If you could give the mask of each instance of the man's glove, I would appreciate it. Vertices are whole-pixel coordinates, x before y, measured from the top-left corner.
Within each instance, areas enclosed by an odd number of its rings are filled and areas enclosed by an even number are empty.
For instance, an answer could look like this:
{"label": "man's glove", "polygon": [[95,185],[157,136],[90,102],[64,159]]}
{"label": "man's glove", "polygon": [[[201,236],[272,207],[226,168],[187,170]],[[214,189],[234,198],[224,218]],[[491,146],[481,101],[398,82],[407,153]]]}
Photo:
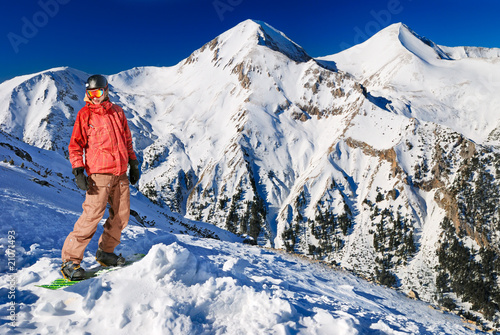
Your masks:
{"label": "man's glove", "polygon": [[78,168],[74,168],[72,171],[72,172],[75,176],[75,180],[78,187],[82,190],[87,191],[88,189],[88,183],[87,178],[84,173],[84,167],[80,167]]}
{"label": "man's glove", "polygon": [[132,185],[136,184],[140,177],[139,164],[138,160],[129,160],[130,168],[130,174],[129,179]]}

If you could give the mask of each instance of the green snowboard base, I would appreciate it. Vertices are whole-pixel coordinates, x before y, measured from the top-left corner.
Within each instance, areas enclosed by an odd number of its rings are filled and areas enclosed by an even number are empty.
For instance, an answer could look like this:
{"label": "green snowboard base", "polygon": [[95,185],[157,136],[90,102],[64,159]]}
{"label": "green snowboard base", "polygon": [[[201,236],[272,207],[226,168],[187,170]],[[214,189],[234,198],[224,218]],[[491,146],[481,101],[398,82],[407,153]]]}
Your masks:
{"label": "green snowboard base", "polygon": [[125,264],[120,266],[112,267],[106,267],[100,266],[85,271],[85,279],[78,281],[72,281],[65,278],[59,278],[48,284],[38,285],[35,286],[48,289],[55,290],[73,285],[88,279],[96,277],[103,274],[123,268],[143,258],[146,254],[134,254],[133,256],[126,260]]}

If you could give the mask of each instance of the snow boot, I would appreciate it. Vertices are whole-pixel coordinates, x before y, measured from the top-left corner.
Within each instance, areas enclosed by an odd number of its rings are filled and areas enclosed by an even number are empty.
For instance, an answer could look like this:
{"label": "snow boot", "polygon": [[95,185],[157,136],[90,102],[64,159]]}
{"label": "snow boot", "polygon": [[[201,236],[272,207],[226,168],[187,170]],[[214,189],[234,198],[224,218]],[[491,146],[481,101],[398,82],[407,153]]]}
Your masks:
{"label": "snow boot", "polygon": [[72,281],[79,281],[85,279],[85,270],[79,266],[81,265],[79,264],[75,264],[71,261],[68,261],[63,263],[61,267],[61,271],[65,279]]}
{"label": "snow boot", "polygon": [[96,253],[96,258],[97,262],[103,266],[107,267],[110,266],[116,266],[123,265],[125,262],[125,258],[122,257],[121,254],[119,256],[113,253],[109,253],[105,252],[100,248],[99,247]]}

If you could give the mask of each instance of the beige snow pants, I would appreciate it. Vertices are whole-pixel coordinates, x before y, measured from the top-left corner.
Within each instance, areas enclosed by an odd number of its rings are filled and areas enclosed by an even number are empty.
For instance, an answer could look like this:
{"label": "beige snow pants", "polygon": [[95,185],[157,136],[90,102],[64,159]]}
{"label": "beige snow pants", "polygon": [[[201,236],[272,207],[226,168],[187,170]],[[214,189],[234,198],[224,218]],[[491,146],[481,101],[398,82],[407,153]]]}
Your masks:
{"label": "beige snow pants", "polygon": [[120,176],[116,176],[108,174],[92,174],[88,179],[89,188],[86,194],[86,198],[82,206],[83,212],[75,224],[73,230],[67,237],[62,249],[62,258],[63,262],[72,260],[75,264],[79,264],[83,258],[85,249],[95,233],[98,225],[104,214],[108,203],[110,204],[109,215],[104,225],[104,230],[99,240],[99,247],[105,252],[113,252],[115,248],[120,242],[121,233],[128,223],[130,212],[130,198],[129,183],[126,173]]}

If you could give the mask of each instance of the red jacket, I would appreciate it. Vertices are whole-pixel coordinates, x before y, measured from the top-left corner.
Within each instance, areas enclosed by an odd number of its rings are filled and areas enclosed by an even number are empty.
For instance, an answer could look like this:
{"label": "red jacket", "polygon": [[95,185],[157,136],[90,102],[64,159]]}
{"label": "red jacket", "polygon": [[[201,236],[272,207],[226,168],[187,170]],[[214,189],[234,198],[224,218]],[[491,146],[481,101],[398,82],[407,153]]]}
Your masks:
{"label": "red jacket", "polygon": [[128,123],[122,108],[108,101],[105,101],[98,105],[87,103],[78,113],[75,122],[69,146],[69,158],[73,168],[84,167],[88,175],[96,173],[119,175],[125,174],[127,170],[129,159],[137,159],[132,147],[132,139]]}

